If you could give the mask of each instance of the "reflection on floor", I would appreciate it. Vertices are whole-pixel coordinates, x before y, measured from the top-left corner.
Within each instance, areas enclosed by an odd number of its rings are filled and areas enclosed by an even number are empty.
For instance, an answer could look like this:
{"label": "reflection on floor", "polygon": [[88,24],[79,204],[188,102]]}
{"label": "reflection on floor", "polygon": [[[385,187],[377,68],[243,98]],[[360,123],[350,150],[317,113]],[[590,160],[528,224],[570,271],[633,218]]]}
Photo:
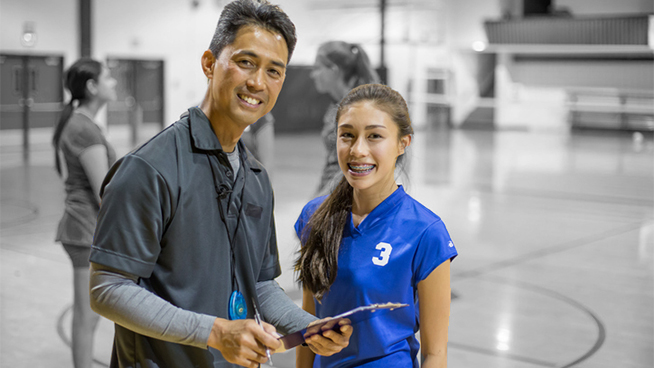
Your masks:
{"label": "reflection on floor", "polygon": [[[408,157],[407,174],[401,178],[408,192],[443,218],[461,254],[452,265],[453,298],[449,332],[449,367],[593,367],[651,368],[654,364],[654,276],[654,146],[651,133],[640,137],[622,133],[575,132],[571,134],[447,130],[417,132]],[[63,186],[54,172],[48,132],[35,132],[27,165],[23,160],[19,135],[3,132],[0,149],[0,268],[0,367],[71,367],[69,336],[72,268],[61,246],[53,242],[54,232],[62,210]],[[290,268],[297,245],[292,226],[303,204],[309,200],[318,182],[324,152],[317,134],[277,136],[274,166],[270,168],[276,195],[276,215],[283,274],[278,281],[297,302],[300,296]],[[97,333],[95,353],[99,368],[108,364],[113,334],[113,324],[103,319]],[[273,356],[276,367],[294,367],[294,352]],[[109,131],[120,154],[128,151],[125,134]]]}

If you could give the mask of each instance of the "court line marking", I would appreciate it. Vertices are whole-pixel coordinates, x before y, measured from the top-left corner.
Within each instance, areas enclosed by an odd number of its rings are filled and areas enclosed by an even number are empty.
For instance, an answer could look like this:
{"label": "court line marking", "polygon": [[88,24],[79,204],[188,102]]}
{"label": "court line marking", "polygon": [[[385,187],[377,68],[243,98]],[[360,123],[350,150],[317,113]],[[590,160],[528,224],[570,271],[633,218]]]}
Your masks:
{"label": "court line marking", "polygon": [[545,367],[550,367],[555,368],[559,367],[554,363],[544,361],[532,358],[522,356],[514,354],[505,353],[501,353],[497,351],[464,344],[449,341],[447,346],[454,348],[474,352],[481,354],[493,356],[500,358],[506,358],[510,360],[522,362]]}
{"label": "court line marking", "polygon": [[[511,187],[501,190],[495,189],[493,184],[484,182],[474,181],[465,184],[474,187],[475,191],[490,194],[494,196],[507,196],[526,197],[548,199],[554,199],[566,201],[581,202],[589,202],[599,204],[617,204],[627,206],[651,208],[654,204],[654,199],[647,197],[624,197],[607,194],[597,194],[568,192],[552,190],[546,190],[530,189],[522,187]],[[422,185],[430,187],[446,184],[451,184],[450,181],[438,181],[422,183]]]}
{"label": "court line marking", "polygon": [[28,201],[16,199],[0,199],[0,207],[10,205],[21,208],[27,210],[27,214],[20,217],[12,218],[8,220],[0,222],[0,229],[7,229],[19,225],[31,222],[39,217],[39,207]]}
{"label": "court line marking", "polygon": [[628,206],[643,207],[650,207],[654,204],[654,200],[648,197],[644,198],[630,197],[622,197],[613,195],[609,195],[582,193],[564,192],[560,191],[532,190],[524,188],[510,188],[506,191],[502,192],[493,192],[494,195],[501,195],[503,194],[521,196],[543,198],[564,200],[582,202],[589,202],[601,204],[616,204]]}
{"label": "court line marking", "polygon": [[568,368],[578,364],[594,355],[601,347],[606,339],[606,330],[605,325],[597,315],[587,307],[575,300],[558,292],[533,284],[525,282],[509,280],[498,276],[488,276],[481,281],[496,283],[526,289],[538,294],[543,294],[563,302],[579,310],[590,317],[597,327],[598,331],[596,340],[592,347],[582,355],[571,362],[561,365],[540,360],[517,355],[501,353],[493,350],[452,342],[447,342],[450,346],[461,349],[499,357],[505,357],[510,359],[543,366],[547,367],[564,368]]}
{"label": "court line marking", "polygon": [[483,266],[476,269],[458,272],[452,274],[452,284],[462,279],[473,278],[502,269],[518,265],[523,263],[554,254],[564,252],[572,249],[591,244],[598,241],[630,232],[640,228],[643,223],[640,222],[636,223],[630,223],[599,233],[588,235],[561,243],[557,245],[547,247],[512,258],[510,258]]}
{"label": "court line marking", "polygon": [[514,281],[495,276],[491,276],[485,280],[499,283],[508,284],[526,289],[530,289],[536,293],[547,294],[551,297],[559,300],[580,310],[591,318],[595,323],[598,329],[598,336],[593,346],[585,353],[578,358],[569,363],[562,365],[556,367],[560,368],[568,368],[580,363],[595,354],[602,346],[606,338],[606,330],[605,325],[602,321],[592,310],[581,303],[565,295],[550,289],[545,288],[537,285],[521,281]]}
{"label": "court line marking", "polygon": [[[556,246],[546,248],[517,257],[498,262],[473,270],[462,272],[452,275],[452,283],[462,280],[479,277],[482,275],[502,269],[514,266],[546,256],[590,244],[611,237],[620,235],[640,228],[641,223],[631,223],[600,233],[587,236],[562,243]],[[585,353],[570,363],[554,367],[569,368],[589,358],[597,352],[603,344],[606,338],[606,330],[604,324],[595,313],[582,304],[571,298],[556,292],[539,286],[518,281],[511,282],[512,285],[521,285],[525,288],[530,288],[552,296],[573,306],[579,309],[593,319],[598,329],[598,336],[593,346]],[[487,276],[482,280],[491,281],[503,280],[496,276]],[[507,284],[508,281],[501,281]]]}

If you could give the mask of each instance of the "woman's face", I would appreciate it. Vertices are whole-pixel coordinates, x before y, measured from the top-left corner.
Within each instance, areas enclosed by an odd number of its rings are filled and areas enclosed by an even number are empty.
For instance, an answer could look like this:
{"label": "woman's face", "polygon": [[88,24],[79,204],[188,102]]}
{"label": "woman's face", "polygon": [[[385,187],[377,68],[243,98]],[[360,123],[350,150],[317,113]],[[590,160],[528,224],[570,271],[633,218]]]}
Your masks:
{"label": "woman's face", "polygon": [[381,110],[369,101],[354,103],[339,118],[337,132],[337,150],[339,165],[345,177],[353,188],[360,191],[368,191],[384,196],[390,195],[396,189],[394,174],[396,161],[399,155],[403,154],[412,139],[408,135],[398,139],[398,126],[385,111]]}
{"label": "woman's face", "polygon": [[96,82],[96,90],[95,97],[105,102],[111,101],[115,101],[117,98],[117,94],[116,90],[117,80],[111,77],[109,69],[107,67],[103,67],[102,71],[98,78]]}

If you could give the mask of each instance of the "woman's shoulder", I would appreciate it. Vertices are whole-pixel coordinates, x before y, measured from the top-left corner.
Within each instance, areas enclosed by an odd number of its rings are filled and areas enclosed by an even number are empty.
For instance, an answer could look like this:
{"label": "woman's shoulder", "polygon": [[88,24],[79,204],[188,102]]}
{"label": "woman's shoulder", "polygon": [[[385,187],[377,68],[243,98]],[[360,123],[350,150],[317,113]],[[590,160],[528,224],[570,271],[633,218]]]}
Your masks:
{"label": "woman's shoulder", "polygon": [[316,210],[325,200],[328,196],[329,195],[325,195],[314,198],[305,204],[302,210],[302,216],[310,217]]}
{"label": "woman's shoulder", "polygon": [[88,117],[82,114],[78,113],[73,113],[70,117],[64,129],[64,133],[72,134],[87,133],[94,133],[101,134],[101,130],[95,123],[95,122]]}
{"label": "woman's shoulder", "polygon": [[423,223],[426,227],[436,222],[442,222],[441,218],[429,208],[408,194],[406,194],[403,199],[401,203],[401,210],[404,218],[410,217],[418,223]]}
{"label": "woman's shoulder", "polygon": [[74,150],[79,149],[83,149],[90,146],[104,143],[103,134],[99,126],[97,126],[89,117],[75,112],[69,119],[65,127],[62,132],[61,139],[61,146],[67,146]]}
{"label": "woman's shoulder", "polygon": [[324,201],[328,197],[326,195],[311,199],[307,204],[305,204],[294,226],[295,229],[298,236],[301,238],[305,228],[309,222],[310,218]]}
{"label": "woman's shoulder", "polygon": [[407,195],[403,203],[403,226],[401,227],[407,234],[411,234],[419,239],[416,243],[420,253],[435,251],[443,253],[443,259],[456,257],[456,249],[446,226],[441,217],[424,205],[415,199]]}

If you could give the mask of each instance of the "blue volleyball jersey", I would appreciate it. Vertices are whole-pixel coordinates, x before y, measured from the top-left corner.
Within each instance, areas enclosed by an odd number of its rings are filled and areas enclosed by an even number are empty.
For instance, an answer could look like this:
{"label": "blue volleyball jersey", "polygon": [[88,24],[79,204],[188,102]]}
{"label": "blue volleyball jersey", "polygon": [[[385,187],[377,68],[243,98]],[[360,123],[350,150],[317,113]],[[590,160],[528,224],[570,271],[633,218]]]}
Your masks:
{"label": "blue volleyball jersey", "polygon": [[[414,337],[419,328],[419,315],[417,285],[442,263],[457,256],[457,251],[444,224],[438,216],[411,197],[400,187],[376,207],[357,227],[353,226],[351,213],[345,228],[338,258],[338,271],[335,281],[320,303],[315,302],[316,316],[320,318],[334,316],[360,306],[376,303],[396,302],[410,305],[356,324],[348,347],[330,357],[316,356],[313,366],[322,368],[351,367],[418,367],[419,341]],[[310,201],[303,209],[295,225],[296,232],[301,240],[303,230],[310,217],[327,196],[323,196]]]}

